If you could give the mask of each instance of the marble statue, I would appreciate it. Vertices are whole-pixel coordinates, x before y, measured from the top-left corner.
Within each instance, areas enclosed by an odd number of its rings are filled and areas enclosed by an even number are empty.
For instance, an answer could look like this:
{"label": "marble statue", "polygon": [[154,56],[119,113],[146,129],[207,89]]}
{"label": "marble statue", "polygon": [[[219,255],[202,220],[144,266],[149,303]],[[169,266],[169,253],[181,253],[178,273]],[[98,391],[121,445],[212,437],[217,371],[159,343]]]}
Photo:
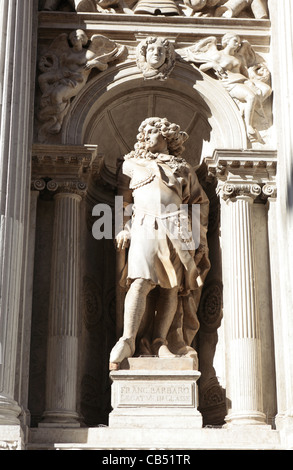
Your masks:
{"label": "marble statue", "polygon": [[[177,15],[194,16],[223,17],[229,18],[243,16],[252,16],[258,19],[267,19],[269,16],[267,4],[267,0],[183,0],[182,4],[172,0],[138,0],[133,9],[129,8],[125,0],[67,0],[69,8],[78,12],[86,12],[140,14],[171,16]],[[48,11],[58,10],[61,4],[61,0],[46,0],[43,10]]]}
{"label": "marble statue", "polygon": [[40,74],[38,80],[41,93],[40,109],[38,114],[38,118],[41,123],[39,131],[39,139],[41,142],[46,140],[48,134],[56,134],[60,132],[64,118],[69,110],[71,99],[76,96],[86,83],[92,69],[97,69],[101,71],[107,70],[109,62],[116,60],[125,52],[125,47],[118,45],[113,41],[104,36],[96,34],[89,40],[86,34],[83,30],[74,30],[68,35],[64,33],[58,36],[53,42],[45,54],[42,55],[39,61]]}
{"label": "marble statue", "polygon": [[[133,14],[133,11],[129,8],[124,0],[68,0],[68,4],[71,8],[77,12],[84,12],[107,13],[116,13],[116,12],[129,14]],[[56,11],[60,7],[61,1],[59,0],[46,0],[43,10],[48,11]]]}
{"label": "marble statue", "polygon": [[238,16],[245,10],[250,6],[253,16],[258,19],[267,19],[269,15],[268,13],[267,0],[227,0],[229,1],[221,2],[223,6],[220,6],[216,9],[215,16],[221,17],[225,17],[229,18]]}
{"label": "marble statue", "polygon": [[175,0],[138,0],[138,1],[134,9],[134,14],[149,14],[154,15],[173,16],[180,15],[180,12]]}
{"label": "marble statue", "polygon": [[[125,156],[118,172],[118,182],[119,194],[123,195],[124,205],[132,204],[132,216],[116,237],[117,251],[129,250],[119,283],[127,289],[124,307],[124,325],[123,334],[113,348],[110,355],[110,369],[118,368],[123,360],[134,355],[137,348],[138,353],[163,357],[186,356],[196,358],[196,351],[190,346],[200,326],[196,314],[203,284],[210,267],[206,234],[208,223],[209,201],[200,184],[194,170],[181,156],[184,149],[183,145],[188,136],[177,124],[171,123],[165,118],[152,117],[147,119],[141,123],[135,149]],[[200,205],[200,236],[197,247],[193,242],[191,232],[186,228],[190,226],[190,213],[193,205]],[[188,208],[185,224],[181,222],[182,204],[186,204]]]}
{"label": "marble statue", "polygon": [[210,16],[211,12],[215,10],[211,10],[220,3],[221,3],[221,0],[183,0],[184,2],[183,6],[182,6],[184,14],[187,16]]}
{"label": "marble statue", "polygon": [[263,104],[267,98],[271,95],[272,91],[270,84],[270,73],[265,63],[260,62],[253,49],[248,41],[241,41],[240,37],[234,33],[226,33],[222,38],[222,48],[218,50],[216,38],[212,36],[204,39],[197,42],[186,51],[185,60],[198,64],[200,64],[198,69],[204,72],[213,71],[217,79],[219,79],[224,87],[236,103],[242,112],[246,128],[248,139],[253,142],[262,140],[254,124],[254,120],[256,112],[264,116]]}
{"label": "marble statue", "polygon": [[[88,12],[93,11],[94,13],[95,9],[95,0],[68,0],[68,4],[74,9],[77,11],[83,12],[88,11]],[[44,5],[43,10],[48,11],[53,11],[57,10],[61,3],[61,0],[45,0],[45,4]]]}
{"label": "marble statue", "polygon": [[175,65],[175,51],[171,42],[165,38],[157,37],[148,37],[139,43],[136,50],[136,62],[138,67],[141,71],[145,79],[155,79],[164,80],[168,78]]}

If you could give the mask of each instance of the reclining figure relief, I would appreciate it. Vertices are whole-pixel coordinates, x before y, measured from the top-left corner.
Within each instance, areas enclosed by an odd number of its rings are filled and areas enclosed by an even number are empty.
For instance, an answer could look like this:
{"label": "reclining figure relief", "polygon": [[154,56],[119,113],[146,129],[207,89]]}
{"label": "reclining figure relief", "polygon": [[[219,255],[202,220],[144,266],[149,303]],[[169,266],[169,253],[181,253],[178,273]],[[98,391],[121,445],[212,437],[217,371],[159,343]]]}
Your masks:
{"label": "reclining figure relief", "polygon": [[255,123],[256,118],[260,117],[264,121],[268,122],[264,107],[265,102],[272,92],[270,84],[270,73],[266,64],[257,55],[248,41],[241,41],[240,37],[234,33],[227,33],[222,37],[221,46],[218,48],[216,37],[212,36],[198,41],[192,46],[181,52],[183,59],[188,61],[197,65],[200,71],[208,73],[211,72],[216,79],[218,79],[238,106],[243,116],[245,124],[248,139],[252,142],[263,142]]}

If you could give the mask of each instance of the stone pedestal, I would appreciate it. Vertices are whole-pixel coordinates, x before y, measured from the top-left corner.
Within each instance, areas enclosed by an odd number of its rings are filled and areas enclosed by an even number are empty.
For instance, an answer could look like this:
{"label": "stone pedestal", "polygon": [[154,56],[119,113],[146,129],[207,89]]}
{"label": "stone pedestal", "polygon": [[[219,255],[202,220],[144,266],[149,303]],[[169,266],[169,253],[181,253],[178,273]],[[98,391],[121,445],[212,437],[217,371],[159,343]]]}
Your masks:
{"label": "stone pedestal", "polygon": [[167,359],[142,357],[129,359],[122,364],[122,368],[117,371],[111,371],[110,376],[112,380],[112,404],[113,410],[109,416],[109,427],[122,428],[164,428],[173,429],[184,428],[197,429],[202,427],[202,417],[197,409],[198,403],[197,381],[200,375],[193,360],[189,358],[173,358]]}

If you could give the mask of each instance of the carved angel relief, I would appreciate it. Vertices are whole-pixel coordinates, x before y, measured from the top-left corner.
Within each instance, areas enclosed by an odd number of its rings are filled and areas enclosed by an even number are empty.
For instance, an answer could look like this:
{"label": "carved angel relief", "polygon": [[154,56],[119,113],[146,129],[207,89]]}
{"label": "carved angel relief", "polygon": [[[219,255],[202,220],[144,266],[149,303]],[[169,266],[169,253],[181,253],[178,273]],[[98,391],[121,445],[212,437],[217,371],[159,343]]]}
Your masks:
{"label": "carved angel relief", "polygon": [[97,69],[101,71],[107,70],[109,62],[119,59],[126,50],[125,46],[121,46],[104,36],[96,34],[89,40],[86,34],[83,30],[74,30],[69,35],[65,34],[59,35],[53,42],[47,51],[39,60],[39,68],[41,73],[38,80],[40,89],[42,93],[38,118],[41,123],[39,130],[39,142],[45,142],[49,134],[56,134],[60,132],[64,118],[68,112],[72,98],[74,98],[85,85],[92,69]]}
{"label": "carved angel relief", "polygon": [[212,71],[215,77],[219,80],[238,106],[243,116],[246,127],[248,139],[253,142],[257,141],[262,142],[261,136],[255,126],[255,120],[256,114],[266,120],[265,112],[263,105],[267,98],[271,95],[272,91],[270,84],[270,73],[265,63],[259,59],[248,41],[241,41],[240,37],[233,33],[226,33],[222,39],[222,48],[218,49],[216,37],[211,36],[201,40],[196,43],[181,54],[185,60],[197,64],[202,72],[208,72]]}

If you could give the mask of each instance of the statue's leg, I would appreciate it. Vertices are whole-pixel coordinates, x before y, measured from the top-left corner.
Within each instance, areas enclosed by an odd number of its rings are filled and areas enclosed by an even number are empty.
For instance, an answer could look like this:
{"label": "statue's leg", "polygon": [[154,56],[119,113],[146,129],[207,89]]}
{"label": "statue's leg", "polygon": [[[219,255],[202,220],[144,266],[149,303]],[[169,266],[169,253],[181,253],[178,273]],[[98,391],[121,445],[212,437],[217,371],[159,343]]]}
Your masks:
{"label": "statue's leg", "polygon": [[154,323],[153,340],[152,346],[154,354],[160,357],[175,357],[168,348],[167,345],[167,336],[175,315],[177,310],[178,300],[178,287],[173,288],[167,289],[161,288],[157,306],[157,312]]}
{"label": "statue's leg", "polygon": [[135,351],[135,342],[137,333],[146,308],[146,300],[148,293],[156,286],[151,281],[143,279],[135,279],[132,283],[126,295],[124,307],[124,324],[123,335],[115,345],[110,354],[110,364],[120,364],[124,359],[132,356]]}

